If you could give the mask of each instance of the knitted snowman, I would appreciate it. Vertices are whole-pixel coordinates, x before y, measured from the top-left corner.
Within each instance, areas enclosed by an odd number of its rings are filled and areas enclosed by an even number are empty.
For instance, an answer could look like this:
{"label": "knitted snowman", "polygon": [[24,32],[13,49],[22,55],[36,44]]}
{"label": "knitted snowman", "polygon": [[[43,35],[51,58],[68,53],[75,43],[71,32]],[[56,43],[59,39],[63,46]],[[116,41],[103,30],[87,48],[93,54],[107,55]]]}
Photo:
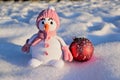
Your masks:
{"label": "knitted snowman", "polygon": [[35,34],[29,39],[27,40],[25,45],[22,47],[22,51],[25,52],[29,52],[31,47],[32,54],[32,58],[29,62],[29,65],[33,67],[37,67],[41,65],[49,65],[60,68],[64,66],[64,63],[63,58],[66,61],[72,61],[73,58],[71,52],[70,52],[68,47],[61,37],[57,36],[56,32],[59,27],[60,23],[59,18],[54,8],[53,7],[49,7],[49,8],[42,11],[37,18],[36,23],[37,27],[39,30],[39,32]]}

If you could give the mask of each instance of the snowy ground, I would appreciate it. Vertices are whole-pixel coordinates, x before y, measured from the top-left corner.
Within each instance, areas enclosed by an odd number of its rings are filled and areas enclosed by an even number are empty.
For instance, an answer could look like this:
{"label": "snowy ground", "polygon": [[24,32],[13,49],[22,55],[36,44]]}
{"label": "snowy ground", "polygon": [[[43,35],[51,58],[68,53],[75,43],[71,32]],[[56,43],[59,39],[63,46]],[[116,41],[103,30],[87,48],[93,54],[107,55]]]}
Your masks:
{"label": "snowy ground", "polygon": [[[27,2],[23,3],[15,3],[11,2],[5,3],[0,3],[0,80],[120,80],[120,1],[118,0],[112,0],[100,2],[102,1],[100,0],[97,2],[67,2],[67,3],[63,1],[59,3],[52,3],[48,4],[43,2],[44,3],[35,3],[37,2],[31,3]],[[83,36],[88,38],[92,41],[95,46],[95,49],[94,54],[91,60],[87,62],[82,63],[78,62],[66,63],[64,68],[60,69],[58,69],[48,66],[41,66],[35,69],[31,69],[28,65],[27,67],[27,62],[30,60],[31,56],[30,54],[26,55],[21,52],[21,47],[25,42],[25,40],[31,36],[33,34],[37,32],[37,29],[35,24],[36,18],[41,10],[46,8],[50,5],[51,5],[55,7],[60,17],[61,22],[61,26],[58,31],[58,35],[62,37],[69,46],[72,41],[72,37],[78,36],[83,37]]]}

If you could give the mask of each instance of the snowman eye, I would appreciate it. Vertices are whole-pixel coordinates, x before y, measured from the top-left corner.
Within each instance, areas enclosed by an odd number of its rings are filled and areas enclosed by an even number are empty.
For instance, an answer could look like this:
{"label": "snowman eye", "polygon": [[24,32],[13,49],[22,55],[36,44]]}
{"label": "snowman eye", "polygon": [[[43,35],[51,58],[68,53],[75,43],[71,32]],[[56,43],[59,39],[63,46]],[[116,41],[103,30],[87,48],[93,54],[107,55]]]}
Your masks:
{"label": "snowman eye", "polygon": [[50,24],[52,25],[53,23],[51,20]]}
{"label": "snowman eye", "polygon": [[42,21],[42,24],[44,24],[44,21]]}

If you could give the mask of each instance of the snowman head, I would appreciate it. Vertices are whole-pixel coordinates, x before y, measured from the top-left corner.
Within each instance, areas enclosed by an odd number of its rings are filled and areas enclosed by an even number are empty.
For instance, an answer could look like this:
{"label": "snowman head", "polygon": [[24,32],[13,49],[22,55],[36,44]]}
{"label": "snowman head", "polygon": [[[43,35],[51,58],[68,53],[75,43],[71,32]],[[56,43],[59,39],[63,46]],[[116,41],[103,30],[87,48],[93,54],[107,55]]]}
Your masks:
{"label": "snowman head", "polygon": [[59,18],[54,8],[53,7],[49,7],[49,8],[44,10],[41,12],[40,13],[38,17],[37,18],[36,23],[37,27],[39,30],[43,30],[44,31],[45,29],[46,32],[51,31],[56,31],[56,30],[59,26],[60,25]]}

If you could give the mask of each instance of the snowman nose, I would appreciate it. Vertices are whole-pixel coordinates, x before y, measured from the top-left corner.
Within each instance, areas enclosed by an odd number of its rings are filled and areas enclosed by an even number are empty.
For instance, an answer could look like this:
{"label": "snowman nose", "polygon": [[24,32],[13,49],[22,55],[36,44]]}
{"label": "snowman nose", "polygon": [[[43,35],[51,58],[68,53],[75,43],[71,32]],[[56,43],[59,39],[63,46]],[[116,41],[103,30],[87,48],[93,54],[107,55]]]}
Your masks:
{"label": "snowman nose", "polygon": [[49,29],[49,24],[47,22],[45,25],[44,23],[44,28],[47,33]]}

